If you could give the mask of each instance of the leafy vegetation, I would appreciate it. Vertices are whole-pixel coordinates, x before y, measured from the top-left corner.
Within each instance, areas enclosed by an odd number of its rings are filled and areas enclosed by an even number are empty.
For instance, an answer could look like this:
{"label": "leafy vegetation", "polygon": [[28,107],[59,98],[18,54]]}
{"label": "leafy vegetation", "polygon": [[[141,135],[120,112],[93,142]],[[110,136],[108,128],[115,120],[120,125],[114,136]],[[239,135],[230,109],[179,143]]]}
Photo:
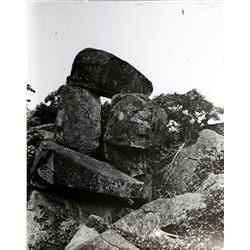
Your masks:
{"label": "leafy vegetation", "polygon": [[200,131],[208,126],[208,122],[211,120],[220,120],[220,115],[224,112],[223,108],[216,107],[210,102],[200,93],[195,89],[194,89],[184,94],[162,94],[153,98],[153,103],[159,106],[165,110],[168,116],[169,121],[168,128],[169,136],[168,134],[169,143],[173,143],[176,141],[180,141],[191,142],[196,140]]}
{"label": "leafy vegetation", "polygon": [[42,102],[38,105],[37,105],[35,109],[29,117],[28,115],[27,126],[29,128],[35,126],[41,125],[49,123],[54,123],[56,118],[58,108],[59,100],[59,95],[57,91],[53,91],[45,98],[44,102]]}

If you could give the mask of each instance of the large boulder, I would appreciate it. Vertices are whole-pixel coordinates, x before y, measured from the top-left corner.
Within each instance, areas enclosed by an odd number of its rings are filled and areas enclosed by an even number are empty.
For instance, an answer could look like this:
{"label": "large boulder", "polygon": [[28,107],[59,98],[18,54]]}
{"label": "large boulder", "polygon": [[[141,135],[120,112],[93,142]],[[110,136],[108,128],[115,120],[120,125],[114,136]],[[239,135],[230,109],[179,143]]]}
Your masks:
{"label": "large boulder", "polygon": [[141,93],[149,96],[153,90],[152,83],[148,79],[132,66],[128,63],[113,55],[107,52],[100,50],[89,48],[87,48],[78,53],[73,63],[71,74],[67,79],[67,84],[72,85],[79,86],[88,89],[101,96],[109,97],[110,98],[114,95],[118,93]]}
{"label": "large boulder", "polygon": [[[212,160],[212,156],[216,157],[218,155],[223,151],[224,147],[224,137],[211,130],[205,129],[200,134],[198,139],[196,143],[190,146],[184,147],[177,156],[173,163],[169,167],[165,172],[163,176],[163,181],[166,188],[169,193],[174,194],[181,194],[192,191],[196,191],[196,186],[200,183],[213,171],[217,171],[213,165],[216,164]],[[202,166],[200,160],[204,157],[208,157],[209,162]]]}
{"label": "large boulder", "polygon": [[167,120],[167,116],[166,112],[162,109],[153,105],[150,101],[145,95],[137,94],[121,94],[114,96],[112,100],[110,113],[108,121],[104,138],[105,142],[122,147],[128,147],[142,149],[147,149],[153,146],[158,144],[162,139],[162,133],[166,128]]}
{"label": "large boulder", "polygon": [[63,85],[59,90],[59,95],[61,100],[59,104],[57,117],[56,120],[56,129],[55,138],[57,142],[67,147],[75,150],[82,153],[89,155],[97,149],[99,145],[99,138],[101,134],[101,104],[99,99],[96,95],[89,91],[75,86]]}
{"label": "large boulder", "polygon": [[146,199],[143,193],[143,183],[115,169],[107,163],[99,161],[90,157],[59,145],[50,141],[43,141],[37,151],[34,163],[32,167],[32,172],[37,174],[40,179],[47,185],[62,186],[69,188],[73,188],[77,190],[87,190],[93,192],[124,198],[135,199]]}
{"label": "large boulder", "polygon": [[211,175],[203,184],[198,193],[188,193],[176,196],[172,198],[161,198],[144,205],[139,209],[125,216],[111,225],[111,228],[140,249],[151,250],[156,250],[160,249],[164,250],[173,249],[177,250],[182,249],[198,250],[215,249],[220,249],[223,244],[223,227],[224,223],[223,216],[224,207],[223,198],[223,175]]}
{"label": "large boulder", "polygon": [[116,231],[124,237],[129,241],[139,247],[143,249],[151,249],[147,247],[148,237],[153,237],[150,235],[154,230],[159,229],[163,230],[167,233],[171,233],[166,230],[167,227],[173,225],[179,225],[185,222],[194,218],[196,212],[201,211],[205,212],[206,208],[206,204],[204,202],[202,194],[194,193],[196,194],[189,193],[169,199],[161,198],[154,201],[150,203],[144,205],[139,209],[127,215],[116,222],[110,227]]}

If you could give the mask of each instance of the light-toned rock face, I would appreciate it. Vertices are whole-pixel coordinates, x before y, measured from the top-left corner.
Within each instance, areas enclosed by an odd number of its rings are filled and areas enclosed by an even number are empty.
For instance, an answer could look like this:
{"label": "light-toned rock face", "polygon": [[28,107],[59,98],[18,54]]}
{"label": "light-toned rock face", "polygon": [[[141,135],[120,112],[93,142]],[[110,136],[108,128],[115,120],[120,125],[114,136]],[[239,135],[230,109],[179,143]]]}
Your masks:
{"label": "light-toned rock face", "polygon": [[104,138],[105,142],[122,147],[126,147],[142,149],[148,149],[149,147],[159,143],[162,139],[161,132],[166,128],[167,120],[167,115],[163,109],[152,106],[148,98],[143,95],[135,94],[120,94],[113,97],[111,105],[111,109],[108,121]]}
{"label": "light-toned rock face", "polygon": [[91,241],[100,235],[98,233],[94,228],[90,228],[82,224],[79,229],[71,240],[69,244],[66,246],[65,250],[79,250],[83,248],[85,243]]}
{"label": "light-toned rock face", "polygon": [[211,173],[208,177],[202,184],[201,187],[196,191],[203,193],[204,195],[208,195],[215,191],[217,192],[221,192],[221,194],[224,194],[224,174],[215,174]]}
{"label": "light-toned rock face", "polygon": [[189,193],[170,199],[158,199],[150,203],[148,203],[143,206],[137,211],[133,212],[114,223],[111,227],[125,237],[135,244],[141,245],[140,241],[144,241],[149,234],[155,229],[165,227],[171,224],[177,225],[182,223],[186,220],[193,219],[190,215],[191,211],[205,210],[206,206],[203,199],[202,194],[196,194]]}
{"label": "light-toned rock face", "polygon": [[67,246],[65,250],[97,250],[122,250],[120,249],[127,250],[139,250],[139,249],[129,242],[119,234],[112,230],[108,230],[105,232],[99,235],[98,236],[97,232],[93,230],[95,229],[89,228],[83,225],[82,227],[76,234],[73,238],[68,246]]}
{"label": "light-toned rock face", "polygon": [[83,88],[88,89],[101,96],[112,98],[112,96],[118,93],[141,93],[149,96],[153,90],[152,83],[148,79],[132,66],[128,63],[109,53],[104,51],[95,49],[87,48],[78,53],[73,63],[71,74],[67,79],[67,84],[72,85],[79,86]]}
{"label": "light-toned rock face", "polygon": [[214,148],[218,150],[219,151],[224,149],[224,136],[220,135],[215,132],[211,130],[206,129],[201,132],[197,142],[195,145],[195,148],[194,153],[197,154],[202,151],[202,149]]}
{"label": "light-toned rock face", "polygon": [[70,148],[82,153],[90,155],[94,151],[96,150],[99,145],[99,139],[101,132],[101,104],[99,98],[91,92],[87,90],[74,86],[65,85],[59,88],[59,94],[61,99],[56,120],[56,132],[55,137],[57,142],[58,142],[66,147]]}
{"label": "light-toned rock face", "polygon": [[166,184],[168,185],[168,192],[175,194],[182,194],[186,192],[192,188],[195,180],[196,176],[195,172],[199,164],[199,157],[202,156],[203,151],[213,149],[217,152],[219,152],[224,149],[224,136],[220,135],[215,132],[211,130],[206,129],[201,132],[199,137],[197,141],[194,145],[190,146],[184,147],[176,158],[171,167],[173,170],[170,177],[168,169],[164,175],[163,180],[168,180]]}
{"label": "light-toned rock face", "polygon": [[124,198],[139,199],[143,199],[142,189],[143,191],[143,183],[115,169],[107,163],[99,161],[87,156],[61,146],[51,141],[46,141],[42,143],[37,151],[32,171],[37,173],[44,183],[56,186],[63,186],[69,188],[73,188],[77,190],[87,190],[95,193],[99,193]]}

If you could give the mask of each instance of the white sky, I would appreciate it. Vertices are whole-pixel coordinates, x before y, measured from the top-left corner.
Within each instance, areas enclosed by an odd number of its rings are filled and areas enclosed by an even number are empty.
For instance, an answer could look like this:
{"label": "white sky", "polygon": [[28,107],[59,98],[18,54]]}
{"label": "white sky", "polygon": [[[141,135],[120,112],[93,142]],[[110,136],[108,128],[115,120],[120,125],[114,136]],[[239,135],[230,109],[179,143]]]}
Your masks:
{"label": "white sky", "polygon": [[91,47],[108,51],[129,62],[152,81],[154,89],[152,96],[157,94],[174,92],[183,93],[196,88],[216,105],[224,106],[225,90],[222,83],[223,56],[222,45],[222,1],[206,1],[135,2],[56,2],[52,3],[46,2],[29,3],[29,83],[37,92],[29,95],[32,101],[29,107],[33,107],[44,99],[48,93],[56,89],[65,82],[66,77],[70,74],[71,68],[74,58],[79,51],[87,47]]}

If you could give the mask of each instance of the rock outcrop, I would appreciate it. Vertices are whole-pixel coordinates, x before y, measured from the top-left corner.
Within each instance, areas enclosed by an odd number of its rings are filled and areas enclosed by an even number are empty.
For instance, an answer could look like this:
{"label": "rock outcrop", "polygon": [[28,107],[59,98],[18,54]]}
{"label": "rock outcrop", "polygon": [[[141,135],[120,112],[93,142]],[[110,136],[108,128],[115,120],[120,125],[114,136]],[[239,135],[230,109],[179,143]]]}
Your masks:
{"label": "rock outcrop", "polygon": [[76,189],[92,191],[96,193],[100,193],[123,198],[140,199],[143,197],[141,192],[143,188],[143,183],[115,169],[107,163],[99,161],[88,156],[66,148],[50,141],[46,141],[42,143],[37,151],[32,171],[36,171],[39,177],[45,184],[57,186],[62,186]]}
{"label": "rock outcrop", "polygon": [[151,146],[160,142],[162,138],[161,133],[163,129],[165,129],[167,121],[167,116],[164,110],[160,108],[153,106],[150,101],[146,96],[137,94],[119,94],[112,99],[110,115],[108,121],[104,138],[105,142],[122,147],[126,147],[142,149],[147,149]]}
{"label": "rock outcrop", "polygon": [[82,224],[74,236],[71,240],[69,244],[66,246],[65,250],[77,250],[84,249],[84,244],[85,246],[86,242],[91,242],[91,241],[99,236],[99,233],[93,228],[88,227],[83,224]]}
{"label": "rock outcrop", "polygon": [[[67,79],[67,84],[60,87],[58,91],[59,105],[55,124],[47,124],[28,129],[28,189],[27,224],[27,250],[34,250],[121,250],[166,250],[171,249],[214,250],[223,243],[224,209],[224,178],[222,166],[224,162],[223,149],[223,137],[207,129],[202,131],[197,142],[193,145],[182,148],[169,165],[159,172],[154,165],[154,159],[164,151],[169,158],[174,155],[168,147],[168,118],[166,112],[148,98],[153,89],[151,82],[130,64],[107,52],[94,49],[85,49],[76,56],[72,68],[71,74]],[[160,198],[151,201],[153,181],[152,176],[154,172],[159,179],[158,187],[165,188],[168,195],[161,194]],[[111,104],[101,105],[99,96],[112,97]],[[30,126],[34,125],[37,121],[31,121]],[[197,185],[197,175],[200,179]],[[212,248],[215,241],[216,248]]]}
{"label": "rock outcrop", "polygon": [[147,164],[147,157],[149,157],[149,150],[162,142],[162,133],[166,130],[167,118],[166,112],[160,108],[153,105],[149,99],[144,95],[138,94],[120,94],[113,97],[111,104],[111,108],[104,137],[104,151],[106,160],[109,162],[121,171],[135,178],[142,178],[142,176],[150,173]]}
{"label": "rock outcrop", "polygon": [[67,84],[82,87],[90,90],[98,95],[111,98],[114,95],[118,93],[141,93],[149,96],[153,90],[152,83],[148,79],[132,66],[128,63],[113,55],[107,52],[100,50],[89,48],[87,48],[78,53],[73,63],[73,64],[70,76],[67,79]]}
{"label": "rock outcrop", "polygon": [[60,88],[58,92],[61,100],[59,106],[59,108],[56,120],[56,132],[55,137],[57,142],[67,147],[75,150],[82,153],[90,155],[94,151],[96,150],[99,145],[99,137],[101,133],[101,104],[99,99],[96,95],[89,91],[75,86],[64,85]]}
{"label": "rock outcrop", "polygon": [[[91,240],[87,239],[81,242],[82,249],[129,249],[161,250],[174,249],[186,249],[187,245],[193,244],[196,239],[191,237],[191,240],[187,237],[183,235],[183,228],[186,233],[195,232],[197,226],[199,227],[201,222],[207,215],[212,216],[216,220],[218,215],[223,211],[223,205],[216,208],[213,207],[215,199],[218,200],[218,194],[220,194],[223,201],[223,175],[211,175],[203,184],[201,189],[196,193],[188,193],[171,198],[161,198],[144,205],[139,209],[130,213],[111,225],[111,228],[98,236],[93,237]],[[118,248],[107,248],[107,242],[104,244],[99,243],[107,240],[110,244]],[[203,242],[198,248],[194,247],[193,249],[207,249]],[[118,244],[113,241],[113,236],[117,239],[119,239]],[[124,241],[127,243],[126,248],[123,248]],[[208,223],[204,220],[204,227]],[[85,235],[82,235],[82,239],[84,239]],[[105,235],[109,235],[108,239]]]}
{"label": "rock outcrop", "polygon": [[[202,194],[196,194],[188,193],[186,194],[169,199],[163,199],[165,198],[158,199],[150,203],[146,204],[139,209],[122,218],[113,224],[111,227],[113,229],[137,246],[143,249],[151,249],[147,247],[150,241],[148,237],[152,232],[158,232],[155,230],[159,229],[167,233],[167,227],[171,225],[179,225],[186,220],[194,219],[195,213],[202,210],[205,214],[206,209],[206,205],[204,202]],[[193,217],[190,215],[193,214]]]}

